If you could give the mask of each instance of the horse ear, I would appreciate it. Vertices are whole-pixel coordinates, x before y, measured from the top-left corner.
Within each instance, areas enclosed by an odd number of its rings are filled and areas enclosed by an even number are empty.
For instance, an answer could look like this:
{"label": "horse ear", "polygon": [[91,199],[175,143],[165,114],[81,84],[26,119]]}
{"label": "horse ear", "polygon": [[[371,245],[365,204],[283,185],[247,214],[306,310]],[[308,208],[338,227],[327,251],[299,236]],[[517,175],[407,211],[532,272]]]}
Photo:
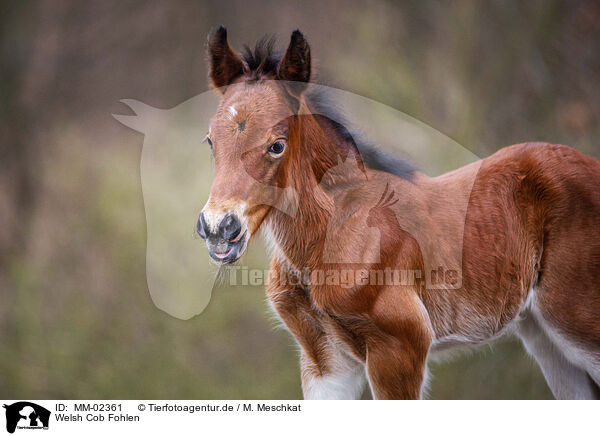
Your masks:
{"label": "horse ear", "polygon": [[243,62],[237,54],[232,49],[229,45],[227,39],[227,30],[221,25],[214,34],[208,38],[209,75],[212,86],[216,88],[220,88],[228,85],[237,77],[243,74]]}
{"label": "horse ear", "polygon": [[295,86],[298,92],[302,92],[305,88],[310,79],[311,71],[311,56],[309,44],[299,30],[295,30],[291,36],[290,43],[278,67],[278,78],[282,80],[298,82]]}

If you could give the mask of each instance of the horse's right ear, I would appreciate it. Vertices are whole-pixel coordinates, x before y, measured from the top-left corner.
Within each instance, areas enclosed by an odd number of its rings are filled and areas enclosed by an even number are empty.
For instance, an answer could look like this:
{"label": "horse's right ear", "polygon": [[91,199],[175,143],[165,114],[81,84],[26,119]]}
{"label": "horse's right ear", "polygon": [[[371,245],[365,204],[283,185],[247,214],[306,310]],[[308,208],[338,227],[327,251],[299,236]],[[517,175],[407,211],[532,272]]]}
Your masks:
{"label": "horse's right ear", "polygon": [[311,54],[309,45],[304,36],[298,29],[292,33],[289,45],[278,67],[278,79],[287,81],[294,82],[293,86],[296,93],[301,93],[305,88],[310,79],[311,71]]}
{"label": "horse's right ear", "polygon": [[[227,30],[221,25],[214,34],[209,37],[208,44],[209,72],[210,81],[213,87],[218,89],[228,85],[236,78],[244,73],[243,62],[237,54],[230,47],[227,40]],[[221,94],[224,91],[220,90]]]}

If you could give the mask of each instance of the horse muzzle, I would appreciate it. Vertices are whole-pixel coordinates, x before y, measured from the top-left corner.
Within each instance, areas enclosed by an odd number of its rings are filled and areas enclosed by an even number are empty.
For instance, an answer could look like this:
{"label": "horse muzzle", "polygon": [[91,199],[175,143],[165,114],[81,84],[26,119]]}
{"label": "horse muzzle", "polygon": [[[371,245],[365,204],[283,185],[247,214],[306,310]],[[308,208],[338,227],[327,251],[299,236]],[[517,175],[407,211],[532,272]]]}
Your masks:
{"label": "horse muzzle", "polygon": [[247,232],[236,214],[231,212],[225,214],[216,221],[212,215],[211,219],[207,219],[206,213],[202,212],[197,220],[196,230],[199,236],[206,241],[209,254],[214,261],[222,264],[235,262],[241,257],[245,250],[248,242]]}

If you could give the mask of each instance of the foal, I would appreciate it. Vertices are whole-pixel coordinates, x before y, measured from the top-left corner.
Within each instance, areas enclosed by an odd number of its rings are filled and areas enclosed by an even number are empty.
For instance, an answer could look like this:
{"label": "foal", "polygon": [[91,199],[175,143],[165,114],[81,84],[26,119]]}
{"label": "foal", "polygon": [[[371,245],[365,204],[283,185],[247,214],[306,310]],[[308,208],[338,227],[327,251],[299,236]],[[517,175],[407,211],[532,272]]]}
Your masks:
{"label": "foal", "polygon": [[215,158],[215,174],[209,199],[200,215],[196,230],[206,241],[211,257],[218,263],[233,263],[242,256],[250,238],[262,230],[274,250],[266,292],[272,305],[300,345],[302,387],[306,399],[360,398],[367,382],[375,399],[420,399],[430,354],[458,346],[484,343],[510,330],[515,332],[539,364],[556,398],[598,398],[600,371],[600,162],[565,146],[536,143],[512,145],[479,162],[433,179],[414,171],[403,162],[356,143],[343,126],[327,116],[317,96],[310,92],[311,58],[309,45],[301,33],[295,30],[284,56],[273,55],[270,43],[261,43],[241,56],[229,47],[225,28],[220,28],[208,41],[211,83],[222,96],[207,137]]}

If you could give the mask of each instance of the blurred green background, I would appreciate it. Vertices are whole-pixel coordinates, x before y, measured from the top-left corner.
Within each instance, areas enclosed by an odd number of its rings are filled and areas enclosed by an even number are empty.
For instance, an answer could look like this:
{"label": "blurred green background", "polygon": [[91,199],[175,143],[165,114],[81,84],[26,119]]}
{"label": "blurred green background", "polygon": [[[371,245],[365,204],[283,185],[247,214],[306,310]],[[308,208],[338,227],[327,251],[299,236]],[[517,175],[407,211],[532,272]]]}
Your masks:
{"label": "blurred green background", "polygon": [[[0,396],[4,398],[167,399],[293,399],[301,396],[296,346],[288,333],[275,327],[261,288],[217,288],[203,314],[184,322],[159,311],[149,298],[145,272],[146,229],[139,168],[143,136],[119,124],[109,114],[126,112],[118,100],[131,97],[160,108],[169,108],[208,89],[204,49],[207,33],[220,24],[228,26],[231,45],[252,44],[265,33],[278,35],[282,47],[293,29],[302,29],[311,44],[319,81],[377,100],[421,120],[483,157],[508,144],[533,140],[565,143],[600,158],[600,4],[596,1],[417,2],[367,1],[245,1],[155,2],[56,0],[52,1],[4,2],[0,8],[0,345]],[[430,399],[533,399],[552,398],[539,370],[515,339],[506,339],[431,366]],[[259,245],[253,256],[262,256]]]}

